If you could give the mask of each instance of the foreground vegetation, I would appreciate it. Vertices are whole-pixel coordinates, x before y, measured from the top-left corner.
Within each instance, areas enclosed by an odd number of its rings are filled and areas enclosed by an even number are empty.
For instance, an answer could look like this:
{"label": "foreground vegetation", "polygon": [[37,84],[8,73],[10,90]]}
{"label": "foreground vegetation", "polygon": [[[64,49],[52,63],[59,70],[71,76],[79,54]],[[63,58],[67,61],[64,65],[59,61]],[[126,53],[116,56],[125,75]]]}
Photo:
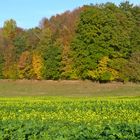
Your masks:
{"label": "foreground vegetation", "polygon": [[40,26],[32,29],[25,30],[17,26],[15,21],[13,19],[5,21],[3,28],[0,31],[0,79],[47,79],[89,79],[95,81],[105,82],[110,81],[127,81],[140,82],[140,42],[139,44],[140,36],[140,6],[133,5],[126,1],[117,6],[112,3],[108,3],[97,5],[86,5],[72,11],[67,11],[60,15],[53,16],[49,19],[45,18],[40,22]]}
{"label": "foreground vegetation", "polygon": [[136,140],[140,139],[140,98],[138,97],[122,98],[124,97],[118,98],[78,98],[44,97],[19,97],[15,98],[0,98],[0,139],[5,140],[47,140],[79,140],[92,139],[97,140],[101,139],[106,140],[116,140],[114,139],[123,140]]}

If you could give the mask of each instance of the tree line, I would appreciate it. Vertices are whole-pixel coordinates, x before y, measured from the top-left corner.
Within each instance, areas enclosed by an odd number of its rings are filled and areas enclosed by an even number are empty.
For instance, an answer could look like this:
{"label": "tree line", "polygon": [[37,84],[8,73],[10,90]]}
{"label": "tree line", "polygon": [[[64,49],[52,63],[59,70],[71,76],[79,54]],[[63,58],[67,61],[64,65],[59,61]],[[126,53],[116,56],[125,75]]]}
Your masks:
{"label": "tree line", "polygon": [[118,6],[112,3],[108,3],[97,5],[89,4],[71,11],[67,11],[59,15],[53,16],[49,19],[45,18],[42,19],[39,26],[28,30],[18,27],[15,20],[11,19],[4,22],[3,28],[0,29],[0,79],[39,79],[37,80],[48,79],[56,80],[59,79],[88,79],[101,82],[118,81],[127,81],[140,82],[140,6],[134,5],[127,1],[122,3]]}

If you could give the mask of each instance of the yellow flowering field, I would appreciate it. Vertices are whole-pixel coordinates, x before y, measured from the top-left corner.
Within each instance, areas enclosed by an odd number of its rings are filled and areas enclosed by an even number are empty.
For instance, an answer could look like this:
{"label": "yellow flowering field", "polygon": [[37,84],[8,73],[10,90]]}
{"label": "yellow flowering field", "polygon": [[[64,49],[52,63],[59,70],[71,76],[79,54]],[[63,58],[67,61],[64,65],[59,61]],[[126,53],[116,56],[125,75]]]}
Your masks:
{"label": "yellow flowering field", "polygon": [[120,97],[108,98],[110,97],[102,98],[77,98],[55,97],[16,97],[8,98],[0,97],[0,140],[88,140],[94,139],[96,140],[100,139],[111,140],[119,139],[122,140],[135,140],[140,139],[140,97]]}

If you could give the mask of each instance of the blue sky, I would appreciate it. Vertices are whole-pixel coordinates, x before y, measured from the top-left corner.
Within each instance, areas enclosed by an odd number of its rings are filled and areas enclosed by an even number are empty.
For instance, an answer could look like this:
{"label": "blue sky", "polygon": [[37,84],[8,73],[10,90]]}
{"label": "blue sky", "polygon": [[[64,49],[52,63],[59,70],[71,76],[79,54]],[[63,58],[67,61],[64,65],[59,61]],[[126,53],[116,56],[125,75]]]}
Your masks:
{"label": "blue sky", "polygon": [[[50,17],[53,15],[61,13],[67,10],[72,10],[76,8],[85,4],[87,4],[94,3],[92,4],[101,3],[112,2],[118,4],[124,0],[1,0],[0,5],[0,27],[2,27],[5,20],[9,19],[13,18],[12,19],[16,20],[18,26],[25,28],[29,28],[34,27],[39,25],[40,20],[44,17]],[[140,5],[140,0],[129,0],[131,4],[132,3],[135,4]]]}

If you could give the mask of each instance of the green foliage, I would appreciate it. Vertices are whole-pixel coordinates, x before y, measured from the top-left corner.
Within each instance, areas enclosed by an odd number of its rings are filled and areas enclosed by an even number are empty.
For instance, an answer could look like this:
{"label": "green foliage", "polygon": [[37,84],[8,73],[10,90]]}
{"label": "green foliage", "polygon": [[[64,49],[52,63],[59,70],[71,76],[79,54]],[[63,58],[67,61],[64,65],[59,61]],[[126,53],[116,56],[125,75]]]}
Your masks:
{"label": "green foliage", "polygon": [[133,53],[139,51],[140,51],[140,8],[136,6],[132,9],[132,11],[133,17],[135,21],[135,25],[133,29],[130,38],[131,36],[131,41],[132,51]]}
{"label": "green foliage", "polygon": [[39,45],[41,49],[42,59],[43,57],[43,62],[42,75],[44,79],[51,79],[55,80],[60,78],[60,74],[61,62],[61,48],[59,44],[60,43],[56,41],[56,42],[52,40],[52,35],[50,30],[46,29],[47,30],[44,30],[42,34],[43,34],[43,36],[41,40],[40,39],[40,43]]}
{"label": "green foliage", "polygon": [[[105,56],[107,56],[111,59],[115,58],[124,58],[126,59],[130,54],[131,50],[129,37],[131,30],[131,26],[132,22],[131,19],[128,23],[128,19],[126,15],[118,8],[111,4],[106,4],[102,9],[97,7],[87,7],[85,11],[81,14],[80,20],[78,26],[77,25],[76,35],[73,42],[71,46],[72,51],[73,51],[72,55],[74,63],[74,67],[77,71],[77,75],[82,78],[84,79],[88,77],[88,71],[96,69],[98,67],[98,63],[101,58]],[[115,70],[114,66],[111,68]],[[127,27],[127,32],[126,30]]]}
{"label": "green foliage", "polygon": [[[132,78],[131,74],[124,75],[123,69],[128,62],[131,58],[132,54],[140,51],[140,6],[135,6],[127,1],[123,2],[118,6],[112,3],[108,2],[104,4],[96,5],[87,5],[70,12],[71,11],[67,11],[59,15],[53,16],[49,19],[44,18],[41,22],[39,27],[34,28],[26,30],[21,28],[17,27],[16,22],[12,19],[5,21],[2,29],[0,29],[0,46],[3,51],[3,58],[0,58],[0,66],[1,74],[0,78],[10,78],[16,77],[16,72],[18,68],[19,70],[18,64],[24,52],[29,52],[30,62],[20,71],[20,75],[24,75],[24,76],[20,76],[21,79],[25,78],[32,79],[78,79],[90,79],[102,82],[114,81],[117,80],[124,81],[124,79],[132,80],[136,82],[140,78]],[[32,67],[32,56],[33,52],[37,52],[39,55],[39,57],[33,60],[39,60],[34,62],[34,67]],[[103,66],[100,65],[105,57],[109,59]],[[40,63],[40,68],[38,69],[35,63]],[[27,70],[28,76],[25,76]],[[32,71],[37,70],[36,73]]]}
{"label": "green foliage", "polygon": [[16,58],[19,59],[20,55],[26,50],[27,50],[27,43],[26,42],[27,40],[24,32],[20,33],[15,37],[15,38],[13,42],[15,54],[16,54]]}
{"label": "green foliage", "polygon": [[87,98],[85,99],[81,98],[77,99],[63,98],[53,98],[39,97],[35,97],[31,98],[27,97],[23,98],[19,97],[20,98],[0,98],[0,102],[1,106],[0,109],[1,113],[0,118],[0,139],[4,140],[9,139],[20,140],[18,139],[26,140],[24,139],[33,140],[72,140],[91,139],[100,140],[98,139],[109,140],[117,139],[124,140],[135,140],[140,139],[140,123],[139,125],[140,117],[140,98],[106,98],[95,99]]}
{"label": "green foliage", "polygon": [[52,79],[56,80],[54,79],[59,79],[60,77],[60,67],[61,63],[60,65],[61,57],[61,51],[59,47],[57,46],[48,46],[44,55],[43,60],[44,58],[44,62],[43,77],[46,79]]}

